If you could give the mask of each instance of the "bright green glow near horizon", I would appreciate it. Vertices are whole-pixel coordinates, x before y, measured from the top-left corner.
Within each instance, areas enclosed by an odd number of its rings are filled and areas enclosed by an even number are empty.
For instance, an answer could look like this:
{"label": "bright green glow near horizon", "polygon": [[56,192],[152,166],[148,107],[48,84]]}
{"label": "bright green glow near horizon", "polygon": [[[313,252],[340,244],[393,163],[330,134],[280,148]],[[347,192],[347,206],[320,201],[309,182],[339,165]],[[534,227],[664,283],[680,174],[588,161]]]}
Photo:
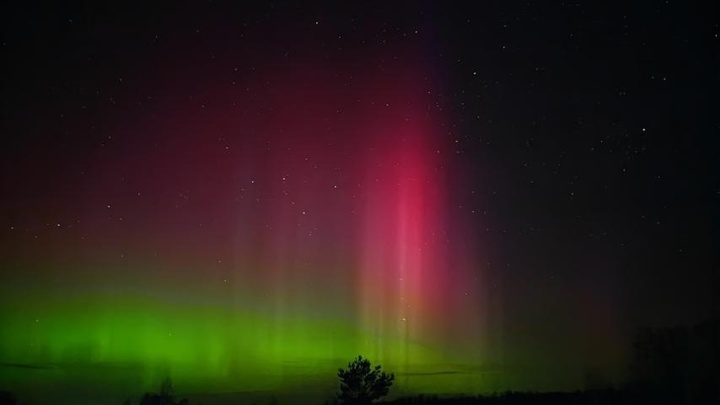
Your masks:
{"label": "bright green glow near horizon", "polygon": [[[348,300],[327,313],[317,313],[317,306],[310,308],[295,307],[290,303],[279,309],[274,309],[270,301],[231,305],[227,301],[238,301],[233,293],[222,297],[207,292],[194,297],[192,303],[187,289],[175,288],[171,296],[136,292],[117,294],[83,291],[78,286],[78,292],[71,294],[54,290],[27,292],[7,292],[0,316],[3,326],[0,336],[0,363],[55,368],[84,367],[90,370],[95,367],[123,369],[134,374],[136,390],[153,389],[164,376],[171,376],[180,389],[193,392],[272,391],[290,390],[304,381],[314,381],[329,389],[336,386],[335,371],[360,353],[398,375],[395,392],[476,392],[483,388],[476,375],[469,380],[448,374],[448,354],[428,345],[403,339],[401,334],[381,336],[359,329]],[[306,301],[308,297],[299,297],[299,301]]]}

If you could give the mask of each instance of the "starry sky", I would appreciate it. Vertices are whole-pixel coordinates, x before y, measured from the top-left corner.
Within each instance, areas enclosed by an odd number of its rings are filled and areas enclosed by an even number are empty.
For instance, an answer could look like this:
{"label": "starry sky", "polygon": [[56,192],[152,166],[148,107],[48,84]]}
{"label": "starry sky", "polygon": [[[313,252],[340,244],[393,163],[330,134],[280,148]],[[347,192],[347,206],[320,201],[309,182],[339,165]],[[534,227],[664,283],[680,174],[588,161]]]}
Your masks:
{"label": "starry sky", "polygon": [[[446,390],[469,393],[506,389],[572,389],[582,387],[584,372],[597,370],[609,380],[623,381],[632,337],[639,327],[690,324],[719,314],[716,248],[718,217],[718,39],[717,6],[668,1],[601,3],[485,2],[471,6],[425,2],[357,4],[249,3],[241,5],[207,1],[144,5],[62,2],[25,5],[2,13],[3,72],[0,225],[0,321],[0,360],[6,380],[24,388],[56,383],[53,376],[37,377],[25,367],[131,367],[133,376],[109,371],[107,379],[120,393],[155,384],[166,373],[196,392],[254,389],[289,390],[305,378],[323,378],[360,352],[398,371],[398,389],[410,392]],[[61,380],[70,385],[88,376],[79,372]]]}

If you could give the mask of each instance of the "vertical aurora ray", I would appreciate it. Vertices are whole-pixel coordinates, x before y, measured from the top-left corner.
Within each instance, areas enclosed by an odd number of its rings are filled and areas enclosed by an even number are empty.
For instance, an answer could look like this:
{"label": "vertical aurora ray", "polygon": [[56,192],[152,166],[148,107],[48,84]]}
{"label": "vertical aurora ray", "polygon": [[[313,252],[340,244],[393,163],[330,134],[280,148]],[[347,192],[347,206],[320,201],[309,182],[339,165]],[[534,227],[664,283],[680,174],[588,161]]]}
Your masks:
{"label": "vertical aurora ray", "polygon": [[[238,93],[208,88],[193,96],[208,103],[207,112],[191,113],[191,106],[169,91],[153,119],[135,123],[141,130],[137,140],[125,131],[128,152],[97,157],[101,162],[79,196],[81,240],[50,243],[48,251],[63,251],[64,273],[53,267],[58,258],[50,253],[32,277],[19,276],[8,284],[25,282],[32,288],[5,292],[0,361],[52,365],[125,365],[145,387],[153,387],[164,374],[172,374],[177,386],[196,391],[291,390],[300,381],[316,379],[325,390],[334,390],[334,369],[360,353],[398,373],[399,392],[476,391],[483,386],[454,382],[463,386],[449,386],[437,372],[455,371],[459,359],[478,358],[463,345],[476,338],[482,310],[474,300],[457,300],[458,291],[477,293],[467,281],[472,253],[450,247],[450,238],[460,238],[447,206],[446,166],[440,116],[427,93],[433,89],[432,80],[412,58],[389,60],[360,74],[340,64],[294,63],[292,69],[274,67],[241,83]],[[18,266],[27,266],[32,257],[20,257]],[[107,220],[121,216],[114,209],[124,209],[123,221]],[[125,179],[119,187],[114,180]]]}
{"label": "vertical aurora ray", "polygon": [[431,146],[429,124],[422,119],[422,112],[414,112],[414,121],[390,124],[387,129],[380,131],[384,144],[383,152],[378,156],[373,156],[367,166],[365,213],[363,224],[364,235],[360,270],[361,304],[363,311],[363,328],[372,331],[375,357],[396,365],[407,367],[418,361],[426,361],[416,349],[430,342],[440,325],[433,309],[447,304],[439,293],[443,288],[442,278],[454,276],[447,266],[441,237],[443,230],[441,214],[443,210],[439,196],[444,188],[437,174],[438,167],[437,148]]}

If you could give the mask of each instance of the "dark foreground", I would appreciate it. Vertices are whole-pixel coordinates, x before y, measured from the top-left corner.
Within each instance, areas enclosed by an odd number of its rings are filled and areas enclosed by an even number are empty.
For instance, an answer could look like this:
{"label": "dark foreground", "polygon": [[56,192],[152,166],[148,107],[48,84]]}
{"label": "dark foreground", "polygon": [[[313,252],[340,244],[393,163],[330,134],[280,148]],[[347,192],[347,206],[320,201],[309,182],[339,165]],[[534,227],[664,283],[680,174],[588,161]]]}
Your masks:
{"label": "dark foreground", "polygon": [[[662,388],[656,389],[634,388],[565,392],[549,392],[545,393],[529,392],[509,392],[489,395],[460,397],[440,397],[429,395],[405,397],[379,402],[383,405],[536,405],[582,405],[586,404],[595,405],[643,405],[647,404],[658,405],[707,405],[720,404],[720,391],[716,388],[711,388],[704,392],[671,392]],[[140,398],[120,401],[116,405],[202,405],[202,402],[195,402],[184,399],[169,398],[153,393],[149,393]],[[22,398],[16,398],[11,392],[0,392],[0,405],[41,405],[22,401]],[[261,405],[282,405],[285,401],[280,402],[272,398],[269,402],[241,401],[236,404]],[[341,405],[335,400],[329,400],[323,405]],[[302,404],[301,400],[291,402],[295,404]]]}
{"label": "dark foreground", "polygon": [[429,396],[424,396],[401,398],[388,402],[388,404],[399,405],[525,405],[583,405],[587,404],[594,405],[609,405],[613,404],[624,405],[683,405],[720,404],[720,397],[717,392],[700,394],[672,393],[658,391],[636,390],[632,389],[626,390],[609,389],[588,391],[535,393],[531,392],[512,392],[486,396],[468,397],[441,398]]}

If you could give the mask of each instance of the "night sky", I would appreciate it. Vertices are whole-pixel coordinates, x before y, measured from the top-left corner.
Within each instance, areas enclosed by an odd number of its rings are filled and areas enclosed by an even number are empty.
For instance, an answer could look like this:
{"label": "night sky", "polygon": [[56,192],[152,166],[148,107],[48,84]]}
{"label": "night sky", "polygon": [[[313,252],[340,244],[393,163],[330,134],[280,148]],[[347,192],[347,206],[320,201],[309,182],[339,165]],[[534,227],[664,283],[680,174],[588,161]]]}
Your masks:
{"label": "night sky", "polygon": [[361,353],[398,374],[397,393],[473,393],[507,389],[558,390],[582,388],[588,371],[618,383],[624,380],[633,336],[641,326],[691,325],[719,314],[717,259],[720,131],[718,5],[688,2],[479,2],[475,7],[428,2],[314,5],[278,3],[243,5],[206,1],[142,5],[61,2],[16,6],[2,11],[2,105],[0,241],[0,388],[28,392],[39,386],[65,394],[91,380],[104,383],[89,395],[126,395],[152,387],[169,374],[180,392],[207,394],[238,391],[289,392],[312,380],[322,395],[333,392],[335,369]]}

